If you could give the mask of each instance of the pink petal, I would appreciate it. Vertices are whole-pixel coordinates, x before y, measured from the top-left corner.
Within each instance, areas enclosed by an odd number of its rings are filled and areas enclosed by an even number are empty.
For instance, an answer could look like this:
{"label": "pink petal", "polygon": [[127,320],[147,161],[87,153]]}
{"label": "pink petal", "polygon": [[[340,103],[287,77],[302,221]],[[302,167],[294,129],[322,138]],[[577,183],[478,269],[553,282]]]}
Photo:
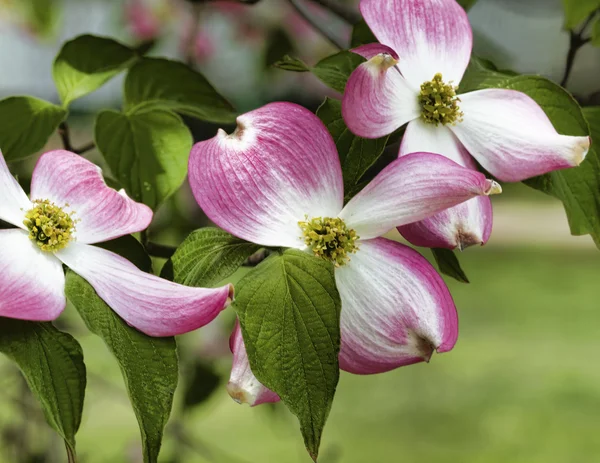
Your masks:
{"label": "pink petal", "polygon": [[354,229],[361,239],[368,239],[380,236],[392,228],[425,219],[443,210],[480,195],[499,193],[501,189],[497,183],[485,178],[483,174],[460,166],[453,161],[437,154],[427,153],[411,153],[394,161],[382,171],[360,192],[348,202],[340,216],[350,228]]}
{"label": "pink petal", "polygon": [[[488,241],[492,228],[492,208],[490,198],[483,196],[479,196],[456,206],[452,207],[421,221],[397,227],[401,234],[412,244],[417,246],[434,247],[453,249],[457,247],[462,250],[471,245],[484,244]],[[476,169],[476,165],[472,158],[448,128],[425,123],[420,118],[408,124],[403,138],[400,150],[400,155],[421,151],[438,153],[465,167]]]}
{"label": "pink petal", "polygon": [[455,85],[459,84],[470,59],[472,47],[472,33],[468,18],[462,7],[454,0],[361,0],[360,9],[364,18],[378,40],[394,49],[400,58],[399,67],[404,77],[413,85],[419,86],[426,81],[430,81],[436,73],[441,73],[446,82],[452,81]]}
{"label": "pink petal", "polygon": [[[418,103],[418,87],[413,87],[404,79],[395,65],[397,61],[392,54],[381,53],[374,56],[354,70],[347,82],[342,101],[342,115],[347,126],[354,134],[366,138],[376,138],[389,134],[411,120],[419,117],[421,110]],[[372,52],[371,48],[363,52],[369,56]]]}
{"label": "pink petal", "polygon": [[25,229],[23,222],[25,217],[25,212],[29,210],[32,206],[27,196],[17,181],[10,172],[2,154],[0,150],[0,219],[10,223],[18,227]]}
{"label": "pink petal", "polygon": [[186,287],[143,272],[127,260],[109,251],[96,247],[76,242],[55,254],[59,259],[91,284],[99,296],[122,318],[130,325],[149,335],[158,337],[179,335],[200,328],[214,319],[222,310],[228,306],[232,297],[232,286],[228,285],[213,289]]}
{"label": "pink petal", "polygon": [[544,112],[536,102],[528,96],[518,91],[503,89],[486,89],[461,95],[460,109],[464,112],[464,121],[449,127],[469,152],[483,167],[500,180],[515,182],[555,170],[580,165],[589,150],[590,142],[589,137],[559,135]]}
{"label": "pink petal", "polygon": [[298,222],[304,220],[306,215],[336,217],[343,205],[343,182],[340,164],[335,145],[327,129],[315,115],[304,108],[290,103],[272,103],[237,118],[237,130],[228,135],[221,129],[213,139],[197,143],[192,150],[189,163],[190,184],[197,202],[212,221],[225,230],[236,236],[261,245],[272,246],[302,247],[301,233]]}
{"label": "pink petal", "polygon": [[29,239],[28,233],[17,229],[0,230],[0,317],[37,321],[50,321],[56,319],[66,307],[66,300],[64,292],[65,278],[61,262],[50,253],[44,253]]}
{"label": "pink petal", "polygon": [[67,211],[72,211],[74,218],[78,220],[76,227],[76,241],[90,244],[109,240],[146,229],[152,220],[152,210],[146,206],[130,199],[122,189],[119,193],[105,184],[100,167],[73,153],[62,150],[46,152],[40,158],[33,172],[30,195],[32,200],[49,200],[62,207],[68,204]]}
{"label": "pink petal", "polygon": [[374,57],[379,54],[385,54],[390,55],[393,60],[398,61],[399,57],[393,49],[385,45],[378,43],[372,43],[370,44],[361,45],[351,50],[354,53],[358,54],[362,56],[368,60]]}
{"label": "pink petal", "polygon": [[340,366],[343,370],[358,374],[369,374],[385,372],[401,366],[429,360],[434,350],[445,353],[454,347],[458,334],[458,323],[456,309],[447,287],[435,270],[419,253],[404,245],[384,238],[360,241],[360,247],[348,265],[336,269],[336,282],[342,301]]}
{"label": "pink petal", "polygon": [[246,403],[253,407],[264,403],[274,403],[280,400],[279,396],[274,392],[262,385],[254,375],[251,370],[239,323],[236,319],[236,324],[233,332],[230,338],[230,347],[233,354],[233,363],[230,378],[227,387],[227,391],[234,401],[241,404]]}

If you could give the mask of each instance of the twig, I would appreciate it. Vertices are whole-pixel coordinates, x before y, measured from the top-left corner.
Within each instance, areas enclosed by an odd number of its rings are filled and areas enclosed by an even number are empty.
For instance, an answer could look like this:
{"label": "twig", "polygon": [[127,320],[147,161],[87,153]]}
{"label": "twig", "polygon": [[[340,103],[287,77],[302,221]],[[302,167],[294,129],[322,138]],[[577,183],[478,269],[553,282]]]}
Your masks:
{"label": "twig", "polygon": [[321,23],[317,19],[313,17],[304,4],[303,4],[298,0],[287,0],[290,4],[297,12],[301,16],[316,30],[328,40],[332,44],[336,47],[341,50],[342,50],[348,47],[334,34],[329,30],[327,25]]}
{"label": "twig", "polygon": [[63,122],[59,125],[58,132],[62,140],[63,146],[65,150],[70,151],[77,154],[82,154],[94,148],[96,143],[90,142],[80,148],[74,148],[71,143],[70,129],[66,122]]}
{"label": "twig", "polygon": [[318,4],[327,9],[339,17],[347,22],[352,25],[359,23],[362,19],[361,15],[353,9],[346,5],[342,4],[335,0],[311,0]]}
{"label": "twig", "polygon": [[591,41],[591,37],[582,37],[585,31],[592,21],[596,14],[600,10],[596,10],[588,16],[579,31],[575,32],[574,30],[569,31],[570,37],[570,47],[567,56],[564,75],[560,85],[565,87],[569,79],[577,54],[582,47]]}

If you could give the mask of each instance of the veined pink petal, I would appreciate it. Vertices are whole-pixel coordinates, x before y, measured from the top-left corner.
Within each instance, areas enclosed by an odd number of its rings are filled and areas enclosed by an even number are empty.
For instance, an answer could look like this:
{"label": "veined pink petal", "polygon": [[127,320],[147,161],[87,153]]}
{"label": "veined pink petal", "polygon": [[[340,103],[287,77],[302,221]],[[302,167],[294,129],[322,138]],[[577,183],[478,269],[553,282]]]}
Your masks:
{"label": "veined pink petal", "polygon": [[393,48],[400,58],[398,66],[407,80],[416,87],[432,79],[436,73],[441,73],[445,82],[452,82],[458,86],[469,62],[472,48],[472,33],[468,18],[462,7],[454,0],[361,0],[360,9],[365,20],[379,41]]}
{"label": "veined pink petal", "polygon": [[9,170],[1,151],[0,152],[0,219],[10,223],[18,227],[25,229],[23,222],[25,217],[25,212],[29,210],[32,206],[27,196],[17,181],[12,175]]}
{"label": "veined pink petal", "polygon": [[435,270],[419,253],[404,245],[384,238],[378,238],[359,242],[359,250],[353,255],[349,264],[336,269],[335,275],[342,302],[340,366],[343,370],[358,374],[369,374],[385,372],[401,366],[429,360],[434,350],[446,352],[452,349],[456,342],[458,333],[458,325],[456,309],[447,287]]}
{"label": "veined pink petal", "polygon": [[212,221],[235,236],[266,246],[302,247],[301,232],[298,222],[304,220],[306,215],[336,217],[343,205],[343,182],[340,163],[335,145],[327,129],[313,113],[297,105],[289,103],[272,103],[237,118],[238,128],[229,136],[221,129],[213,139],[197,143],[192,150],[189,163],[190,184],[197,202]]}
{"label": "veined pink petal", "polygon": [[438,154],[426,153],[411,153],[395,160],[376,176],[365,188],[349,201],[339,216],[344,219],[348,227],[354,229],[361,239],[370,239],[380,236],[392,228],[425,219],[443,210],[480,195],[499,193],[501,189],[497,183],[485,178],[483,174],[460,166],[453,161]]}
{"label": "veined pink petal", "polygon": [[66,307],[66,299],[64,293],[65,279],[61,262],[50,253],[43,253],[29,238],[26,231],[15,229],[9,230],[0,230],[0,317],[37,321],[50,321],[56,319]]}
{"label": "veined pink petal", "polygon": [[88,281],[102,299],[122,318],[130,325],[151,336],[162,337],[183,334],[201,327],[213,320],[222,310],[228,306],[232,297],[232,286],[228,285],[215,289],[195,288],[180,285],[141,271],[127,260],[109,251],[90,245],[74,242],[64,249],[56,253],[57,257],[74,271]]}
{"label": "veined pink petal", "polygon": [[233,363],[230,378],[227,387],[227,391],[234,401],[241,404],[246,403],[252,406],[268,403],[278,402],[280,399],[278,395],[260,383],[251,370],[239,323],[236,319],[236,324],[233,332],[230,338],[230,347],[233,354]]}
{"label": "veined pink petal", "polygon": [[462,250],[473,245],[483,245],[488,241],[491,234],[493,221],[492,205],[489,196],[478,196],[456,206],[447,209],[421,221],[398,227],[398,230],[407,241],[416,246],[453,249],[458,248]]}
{"label": "veined pink petal", "polygon": [[504,89],[486,89],[461,95],[460,107],[464,114],[464,121],[449,127],[469,152],[483,167],[500,180],[515,182],[555,170],[579,165],[584,159],[589,149],[590,143],[589,137],[559,135],[542,109],[533,99],[521,92]]}
{"label": "veined pink petal", "polygon": [[[380,53],[373,56],[366,62],[361,64],[353,72],[347,82],[342,101],[342,115],[347,126],[354,134],[366,138],[376,138],[389,134],[406,123],[418,117],[421,111],[418,102],[418,87],[411,86],[402,76],[396,66],[397,61],[392,54]],[[374,49],[365,49],[365,55],[371,55]]]}
{"label": "veined pink petal", "polygon": [[32,200],[49,200],[62,207],[68,204],[66,211],[73,212],[73,218],[77,220],[75,237],[77,241],[89,244],[106,241],[146,229],[150,224],[153,214],[150,208],[129,198],[122,189],[119,193],[105,184],[99,167],[78,155],[64,150],[46,152],[40,158],[33,172],[30,195]]}
{"label": "veined pink petal", "polygon": [[[421,221],[397,227],[401,234],[411,243],[416,246],[437,247],[452,249],[456,248],[463,249],[471,245],[486,243],[490,236],[492,228],[492,207],[489,197],[479,196],[445,210]],[[414,152],[429,152],[438,153],[465,167],[476,169],[476,165],[471,156],[448,128],[425,123],[420,118],[409,123],[405,132],[400,149],[400,156]]]}

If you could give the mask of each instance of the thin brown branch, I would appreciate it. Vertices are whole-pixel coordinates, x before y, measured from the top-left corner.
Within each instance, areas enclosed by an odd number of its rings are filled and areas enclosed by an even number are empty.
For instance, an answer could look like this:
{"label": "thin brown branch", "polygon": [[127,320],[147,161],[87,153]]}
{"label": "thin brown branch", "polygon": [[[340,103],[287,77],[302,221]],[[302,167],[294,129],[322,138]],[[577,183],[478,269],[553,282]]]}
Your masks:
{"label": "thin brown branch", "polygon": [[82,154],[96,147],[94,142],[90,142],[86,144],[80,148],[76,148],[72,146],[71,139],[70,128],[66,122],[62,122],[59,126],[58,133],[61,138],[63,146],[65,150],[70,151],[77,154]]}
{"label": "thin brown branch", "polygon": [[584,37],[587,28],[600,10],[596,10],[588,16],[578,31],[569,31],[570,37],[570,43],[569,50],[567,55],[564,74],[560,84],[562,87],[566,87],[574,65],[575,59],[580,49],[585,45],[591,41],[591,37]]}

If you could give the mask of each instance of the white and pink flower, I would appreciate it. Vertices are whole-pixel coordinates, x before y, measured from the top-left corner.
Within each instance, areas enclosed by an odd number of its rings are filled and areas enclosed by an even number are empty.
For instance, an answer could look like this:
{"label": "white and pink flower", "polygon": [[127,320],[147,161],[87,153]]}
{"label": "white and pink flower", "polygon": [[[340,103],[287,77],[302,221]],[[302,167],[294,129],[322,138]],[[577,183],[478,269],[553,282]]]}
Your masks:
{"label": "white and pink flower", "polygon": [[121,256],[93,245],[146,229],[154,216],[150,208],[131,199],[122,191],[118,192],[105,185],[100,168],[76,154],[66,151],[59,150],[46,153],[40,157],[33,173],[29,199],[9,170],[0,152],[0,219],[18,228],[0,230],[0,316],[33,321],[50,321],[56,319],[66,307],[64,264],[88,281],[107,304],[130,325],[151,336],[170,336],[192,331],[212,321],[231,302],[232,288],[228,285],[216,289],[194,288],[179,285],[143,272]]}
{"label": "white and pink flower", "polygon": [[[196,200],[213,222],[235,236],[267,247],[286,247],[306,250],[334,262],[336,283],[342,299],[340,366],[345,370],[360,374],[377,373],[429,359],[433,351],[444,352],[451,350],[457,340],[457,317],[454,303],[441,277],[422,256],[410,248],[381,236],[395,227],[423,219],[449,207],[478,196],[500,192],[499,186],[479,172],[465,168],[442,156],[429,153],[415,153],[399,158],[387,167],[345,206],[341,166],[333,139],[321,121],[310,111],[292,103],[273,103],[238,117],[236,129],[230,136],[222,130],[212,139],[195,144],[189,160],[190,183]],[[238,400],[244,383],[236,372],[232,380]],[[323,233],[332,235],[322,241]]]}
{"label": "white and pink flower", "polygon": [[[470,169],[475,169],[476,165],[471,156],[489,172],[502,181],[515,182],[555,170],[579,165],[588,153],[590,138],[559,135],[544,112],[533,99],[521,92],[504,89],[487,89],[456,95],[455,91],[468,65],[472,49],[472,32],[466,13],[455,0],[361,0],[360,9],[365,20],[380,43],[361,46],[353,51],[368,59],[353,72],[347,84],[342,106],[344,120],[352,132],[365,138],[377,138],[388,134],[408,123],[400,149],[400,157],[416,151],[439,153]],[[478,197],[423,221],[399,228],[400,232],[413,244],[433,247],[462,248],[475,243],[486,243],[491,231],[492,213],[490,198]]]}

